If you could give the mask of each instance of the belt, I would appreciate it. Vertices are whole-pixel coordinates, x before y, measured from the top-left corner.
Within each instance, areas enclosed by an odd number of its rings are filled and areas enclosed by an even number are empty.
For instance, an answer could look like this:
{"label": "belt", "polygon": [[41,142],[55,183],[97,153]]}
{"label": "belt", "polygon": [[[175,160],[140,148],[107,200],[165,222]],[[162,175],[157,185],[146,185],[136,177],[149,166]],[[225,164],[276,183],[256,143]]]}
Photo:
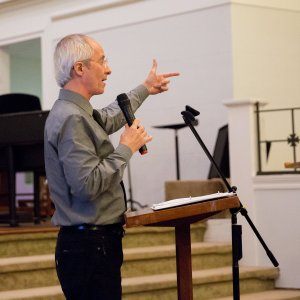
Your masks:
{"label": "belt", "polygon": [[68,226],[61,226],[60,229],[61,232],[69,233],[82,232],[91,232],[89,231],[105,234],[117,234],[124,233],[123,225],[121,223],[117,223],[115,224],[102,225],[90,224],[83,224]]}

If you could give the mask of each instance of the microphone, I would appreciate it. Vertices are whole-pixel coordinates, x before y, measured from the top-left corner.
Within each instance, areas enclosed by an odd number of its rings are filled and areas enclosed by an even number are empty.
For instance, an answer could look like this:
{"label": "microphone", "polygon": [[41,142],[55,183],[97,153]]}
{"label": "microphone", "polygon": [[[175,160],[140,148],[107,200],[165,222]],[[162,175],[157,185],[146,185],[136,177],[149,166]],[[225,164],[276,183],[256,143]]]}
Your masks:
{"label": "microphone", "polygon": [[[133,122],[135,119],[134,112],[133,114],[129,98],[128,97],[125,93],[123,93],[117,96],[117,100],[118,104],[122,111],[129,126],[131,126]],[[143,145],[139,150],[140,154],[143,155],[147,153],[148,151],[146,145]]]}

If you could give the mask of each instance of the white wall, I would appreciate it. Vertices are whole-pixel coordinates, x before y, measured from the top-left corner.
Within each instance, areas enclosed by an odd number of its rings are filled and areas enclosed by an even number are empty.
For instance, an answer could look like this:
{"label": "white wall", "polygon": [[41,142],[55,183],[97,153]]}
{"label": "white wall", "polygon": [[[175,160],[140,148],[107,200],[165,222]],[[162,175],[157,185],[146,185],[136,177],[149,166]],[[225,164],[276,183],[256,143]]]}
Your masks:
{"label": "white wall", "polygon": [[300,102],[300,87],[299,83],[300,73],[300,1],[288,1],[276,0],[268,1],[264,0],[256,1],[243,0],[241,1],[235,1],[232,5],[232,31],[233,53],[234,99],[241,99],[249,97],[266,99],[268,103],[268,108],[299,106]]}
{"label": "white wall", "polygon": [[41,95],[42,97],[41,84],[42,79],[41,68],[41,43],[39,38],[35,39],[31,39],[27,41],[19,42],[11,44],[5,47],[7,50],[10,57],[10,88],[11,92],[20,93],[27,93],[35,95],[39,97],[42,102]]}
{"label": "white wall", "polygon": [[[247,209],[250,217],[256,225],[255,205],[256,205],[253,188],[252,179],[255,175],[256,169],[255,140],[256,142],[255,130],[254,107],[255,100],[251,99],[247,99],[245,100],[234,100],[225,102],[225,104],[228,108],[229,128],[229,146],[230,160],[231,182],[232,185],[237,186],[237,192],[240,200]],[[246,265],[257,265],[257,242],[250,228],[244,218],[239,214],[238,222],[243,225],[243,232],[242,236],[243,240],[243,263]]]}
{"label": "white wall", "polygon": [[[152,126],[179,123],[183,123],[180,113],[187,103],[201,111],[199,130],[211,149],[216,137],[217,129],[227,122],[226,114],[219,100],[231,95],[231,65],[229,21],[229,8],[224,6],[213,9],[186,13],[176,17],[172,16],[131,25],[121,28],[109,29],[93,35],[98,40],[102,42],[106,49],[113,72],[111,77],[108,81],[108,98],[113,99],[120,93],[144,79],[151,65],[151,58],[156,57],[159,63],[159,72],[180,71],[182,76],[173,79],[168,93],[149,98],[136,115],[140,118],[154,137],[153,141],[149,146],[149,154],[143,158],[136,154],[131,162],[135,195],[136,199],[145,203],[163,200],[163,188],[165,180],[172,180],[176,178],[174,132],[170,130],[161,130],[152,128]],[[179,133],[179,146],[181,178],[188,179],[207,178],[209,164],[205,156],[188,129],[182,129]],[[98,96],[92,103],[97,107],[101,107],[103,96]],[[120,42],[121,35],[124,42]]]}
{"label": "white wall", "polygon": [[[256,210],[254,213],[256,216],[256,223],[271,250],[279,262],[280,276],[276,283],[276,286],[288,288],[300,288],[300,259],[299,255],[300,251],[300,234],[297,232],[300,227],[299,213],[300,207],[299,199],[300,189],[300,175],[274,175],[272,176],[257,176],[253,178],[253,182],[256,204]],[[262,247],[258,247],[258,251],[257,255],[259,265],[271,265]]]}
{"label": "white wall", "polygon": [[11,56],[11,68],[10,93],[26,93],[34,95],[38,97],[42,102],[41,83],[41,61],[37,59],[29,59],[23,60],[25,59],[21,57]]}
{"label": "white wall", "polygon": [[[257,168],[257,152],[254,102],[259,101],[268,103],[263,109],[274,108],[299,107],[300,91],[299,79],[300,75],[300,1],[235,0],[232,6],[233,91],[235,99],[251,99],[246,101],[236,100],[227,102],[229,123],[231,183],[238,186],[238,196],[248,211],[249,215],[269,247],[278,260],[280,269],[280,276],[276,283],[277,287],[294,288],[300,288],[299,272],[300,262],[300,240],[297,234],[300,223],[297,213],[300,209],[299,195],[300,189],[300,175],[256,176]],[[239,215],[239,221],[243,226],[243,259],[241,263],[245,265],[272,265],[248,224],[243,217]],[[286,139],[291,132],[291,119],[285,112],[269,115],[263,115],[261,125],[263,139]],[[290,147],[273,143],[268,163],[263,152],[262,155],[264,170],[283,170],[283,163],[292,159]],[[297,111],[296,126],[296,132],[299,136],[299,114]],[[298,145],[298,161],[300,150]]]}
{"label": "white wall", "polygon": [[[165,1],[163,6],[160,1],[134,2],[131,6],[118,6],[108,10],[95,10],[70,18],[68,12],[58,13],[51,18],[53,22],[46,27],[47,39],[43,37],[43,65],[47,66],[44,72],[44,83],[45,107],[50,108],[58,90],[54,88],[53,69],[49,62],[56,41],[64,35],[73,32],[79,32],[83,29],[81,24],[85,24],[84,31],[102,43],[113,71],[107,83],[106,94],[93,98],[92,103],[95,107],[100,108],[115,99],[117,95],[134,87],[145,79],[150,69],[153,58],[158,58],[159,72],[180,71],[181,76],[172,80],[170,92],[149,98],[136,115],[155,138],[149,146],[149,154],[143,158],[137,153],[131,161],[132,176],[134,199],[142,203],[160,202],[164,200],[164,181],[176,178],[174,135],[172,131],[152,129],[152,126],[183,122],[179,113],[184,109],[185,104],[189,104],[201,110],[200,130],[210,149],[213,148],[218,128],[227,123],[226,114],[220,100],[232,96],[230,18],[230,7],[222,1],[191,1],[184,4],[180,1]],[[181,178],[207,178],[209,163],[189,131],[184,129],[179,133]],[[118,133],[113,139],[114,143],[118,143]]]}
{"label": "white wall", "polygon": [[[269,248],[279,262],[280,276],[276,283],[276,287],[293,288],[300,288],[299,272],[300,264],[300,240],[298,232],[298,228],[300,228],[300,220],[298,216],[300,209],[299,195],[300,193],[300,175],[288,175],[256,176],[257,165],[256,154],[256,146],[254,104],[256,100],[234,100],[225,104],[228,108],[229,118],[229,130],[231,182],[238,187],[238,195],[240,200],[248,212],[249,216],[257,228]],[[242,224],[243,230],[242,238],[243,242],[243,258],[240,265],[265,265],[272,266],[266,254],[252,230],[244,217],[239,214],[238,223]]]}
{"label": "white wall", "polygon": [[[298,176],[295,180],[297,188],[291,191],[289,186],[285,192],[273,192],[272,181],[269,190],[264,188],[255,176],[256,162],[254,126],[252,101],[231,102],[227,119],[227,111],[221,104],[221,100],[253,97],[266,98],[272,107],[281,106],[299,106],[300,87],[299,83],[299,31],[299,0],[191,0],[187,1],[173,0],[130,1],[104,0],[73,0],[59,1],[22,0],[17,2],[0,4],[0,46],[41,37],[42,47],[42,89],[44,109],[50,109],[57,96],[58,88],[54,80],[52,58],[55,42],[66,34],[81,32],[91,35],[102,43],[109,59],[113,72],[108,82],[106,94],[95,98],[92,102],[95,107],[100,107],[115,99],[116,95],[133,87],[144,79],[150,68],[152,58],[157,57],[160,71],[181,71],[181,76],[173,80],[169,93],[149,98],[137,114],[154,137],[154,141],[149,145],[149,154],[145,157],[135,155],[131,162],[132,167],[134,199],[144,203],[163,201],[163,184],[165,180],[175,179],[175,157],[173,132],[153,129],[153,125],[182,122],[180,112],[187,103],[201,111],[199,130],[209,149],[213,148],[218,128],[230,121],[230,146],[232,182],[239,187],[239,197],[246,206],[252,219],[281,263],[282,273],[278,286],[295,286],[299,267],[299,241],[289,234],[292,225],[299,227],[295,212],[300,210],[295,196],[298,191]],[[207,178],[209,163],[189,131],[184,129],[179,132],[181,173],[183,179]],[[266,262],[248,225],[244,223],[243,235],[244,245],[244,264],[260,264]],[[281,213],[287,210],[286,200],[281,200],[285,195],[291,208],[281,220],[283,226],[280,230],[278,222]],[[0,64],[9,70],[9,58],[2,50]],[[264,212],[270,207],[275,207],[274,216],[270,214],[265,218]],[[0,88],[1,93],[10,83],[4,77],[4,88]],[[294,263],[287,263],[289,257]],[[112,139],[117,143],[118,137]]]}
{"label": "white wall", "polygon": [[[199,131],[210,149],[214,146],[218,128],[227,123],[226,113],[221,103],[223,98],[232,98],[232,75],[230,17],[230,6],[228,0],[207,0],[173,1],[169,0],[131,1],[52,1],[24,0],[23,5],[16,3],[13,11],[5,6],[0,12],[0,24],[5,24],[6,31],[0,26],[0,46],[28,39],[40,37],[42,52],[42,87],[43,109],[50,109],[57,97],[58,89],[54,79],[52,56],[56,42],[65,35],[76,32],[82,32],[90,35],[102,43],[108,57],[113,72],[108,81],[106,93],[92,100],[93,105],[99,108],[114,100],[117,95],[134,87],[145,79],[152,63],[152,58],[157,58],[160,72],[180,71],[181,76],[172,80],[170,92],[150,98],[136,114],[155,138],[149,146],[149,154],[143,158],[137,153],[131,161],[134,199],[143,203],[159,202],[164,200],[164,181],[176,178],[174,135],[173,131],[155,129],[151,126],[183,122],[180,113],[186,104],[192,105],[201,111]],[[207,178],[209,162],[187,128],[179,132],[181,179]],[[111,139],[118,144],[118,134]]]}

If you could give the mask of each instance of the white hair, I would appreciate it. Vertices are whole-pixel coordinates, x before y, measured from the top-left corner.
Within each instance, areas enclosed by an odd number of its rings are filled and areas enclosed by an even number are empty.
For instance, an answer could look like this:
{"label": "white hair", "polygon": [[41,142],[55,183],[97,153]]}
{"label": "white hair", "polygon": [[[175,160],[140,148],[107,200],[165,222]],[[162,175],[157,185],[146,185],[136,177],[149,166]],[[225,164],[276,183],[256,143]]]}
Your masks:
{"label": "white hair", "polygon": [[55,77],[57,82],[60,87],[62,87],[72,78],[71,73],[72,68],[75,63],[79,61],[87,60],[91,58],[94,52],[93,48],[89,43],[89,37],[81,34],[73,34],[64,37],[60,40],[56,46],[54,54],[54,59]]}

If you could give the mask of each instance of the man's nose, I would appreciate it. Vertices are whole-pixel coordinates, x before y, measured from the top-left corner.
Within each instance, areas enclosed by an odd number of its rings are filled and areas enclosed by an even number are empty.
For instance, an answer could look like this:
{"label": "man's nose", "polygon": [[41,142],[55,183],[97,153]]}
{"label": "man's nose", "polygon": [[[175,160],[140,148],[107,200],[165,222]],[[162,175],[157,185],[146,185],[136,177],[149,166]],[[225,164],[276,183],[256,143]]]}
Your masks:
{"label": "man's nose", "polygon": [[105,72],[107,75],[110,75],[112,72],[109,66],[107,64]]}

